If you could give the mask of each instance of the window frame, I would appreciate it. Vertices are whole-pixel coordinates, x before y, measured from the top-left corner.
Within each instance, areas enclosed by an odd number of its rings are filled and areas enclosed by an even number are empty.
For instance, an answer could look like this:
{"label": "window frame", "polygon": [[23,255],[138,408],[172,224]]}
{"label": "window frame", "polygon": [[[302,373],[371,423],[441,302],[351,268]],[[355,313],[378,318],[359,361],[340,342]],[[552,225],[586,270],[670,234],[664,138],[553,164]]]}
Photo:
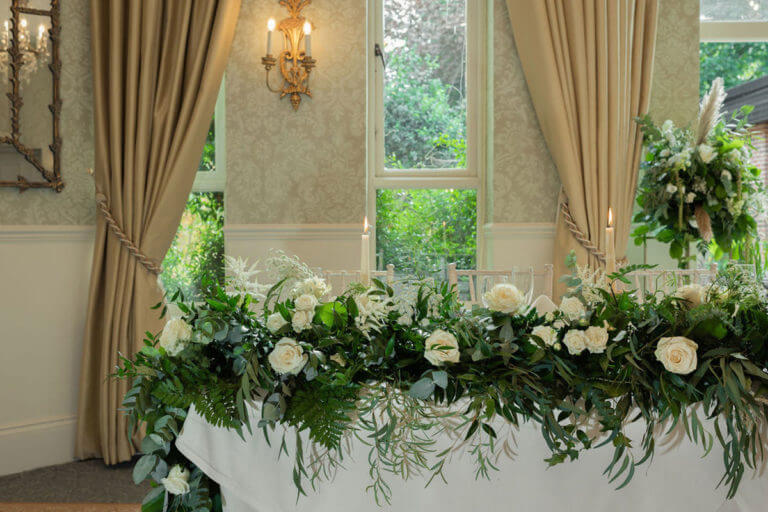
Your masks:
{"label": "window frame", "polygon": [[214,122],[215,170],[211,171],[197,171],[193,185],[192,192],[225,192],[226,180],[226,112],[225,97],[226,95],[225,80],[224,76],[219,91],[215,107]]}
{"label": "window frame", "polygon": [[485,259],[484,226],[486,205],[486,177],[489,158],[489,97],[488,67],[490,62],[489,35],[491,25],[492,5],[490,0],[466,0],[467,48],[467,83],[466,132],[467,168],[449,169],[385,169],[384,134],[384,69],[380,58],[375,55],[375,46],[378,42],[383,49],[384,31],[384,0],[367,0],[367,153],[366,192],[365,212],[372,225],[371,259],[376,255],[376,198],[378,189],[477,189],[476,267],[481,268]]}

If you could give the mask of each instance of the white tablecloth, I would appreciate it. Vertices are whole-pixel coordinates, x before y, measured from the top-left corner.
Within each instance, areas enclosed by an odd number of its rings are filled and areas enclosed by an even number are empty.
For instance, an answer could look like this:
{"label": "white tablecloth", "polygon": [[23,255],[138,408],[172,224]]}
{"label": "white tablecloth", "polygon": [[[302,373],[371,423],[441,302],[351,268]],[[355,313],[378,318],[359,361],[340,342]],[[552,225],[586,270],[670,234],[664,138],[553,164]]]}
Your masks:
{"label": "white tablecloth", "polygon": [[[630,485],[619,491],[601,474],[612,455],[612,448],[606,447],[580,454],[579,460],[548,469],[543,459],[548,456],[546,446],[534,424],[524,425],[516,435],[516,458],[500,460],[500,471],[491,473],[491,480],[475,480],[473,460],[469,456],[453,461],[446,470],[447,484],[435,481],[426,489],[424,478],[417,478],[405,482],[392,474],[388,479],[393,491],[392,506],[377,507],[371,494],[364,492],[369,483],[367,458],[368,448],[360,443],[333,482],[322,482],[319,491],[297,501],[292,476],[292,459],[284,455],[278,460],[277,454],[280,438],[277,432],[271,437],[272,447],[268,446],[261,431],[257,429],[243,441],[235,432],[210,426],[192,409],[176,444],[181,452],[221,485],[226,512],[335,512],[344,511],[367,512],[393,511],[454,512],[533,511],[611,512],[624,511],[759,512],[768,510],[768,474],[745,473],[739,493],[733,500],[725,501],[725,489],[715,487],[722,475],[722,454],[717,442],[709,455],[702,460],[702,449],[685,439],[671,447],[658,446],[654,461],[639,468]],[[626,432],[639,443],[644,426],[634,424]],[[255,425],[259,414],[252,410]],[[292,454],[292,433],[289,446]]]}

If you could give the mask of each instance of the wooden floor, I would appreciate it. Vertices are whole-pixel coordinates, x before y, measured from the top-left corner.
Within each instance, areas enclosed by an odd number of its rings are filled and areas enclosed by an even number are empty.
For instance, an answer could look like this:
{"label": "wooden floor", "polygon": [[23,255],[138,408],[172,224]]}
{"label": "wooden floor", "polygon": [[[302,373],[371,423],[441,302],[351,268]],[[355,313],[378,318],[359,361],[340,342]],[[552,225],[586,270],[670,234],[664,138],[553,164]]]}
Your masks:
{"label": "wooden floor", "polygon": [[63,504],[47,503],[0,503],[0,512],[136,512],[140,511],[141,506],[138,504],[106,504],[84,503],[67,503]]}

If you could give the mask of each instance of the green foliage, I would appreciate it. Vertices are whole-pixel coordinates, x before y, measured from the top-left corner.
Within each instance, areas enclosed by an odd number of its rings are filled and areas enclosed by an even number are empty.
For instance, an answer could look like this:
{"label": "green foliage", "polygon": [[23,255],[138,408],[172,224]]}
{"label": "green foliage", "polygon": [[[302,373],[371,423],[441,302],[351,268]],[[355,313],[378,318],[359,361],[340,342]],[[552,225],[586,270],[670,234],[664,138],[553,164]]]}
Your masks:
{"label": "green foliage", "polygon": [[723,77],[725,89],[768,75],[768,42],[747,42],[733,43],[703,42],[700,46],[700,95],[703,96],[707,91],[711,83],[718,77]]}
{"label": "green foliage", "polygon": [[194,296],[200,293],[203,276],[213,277],[222,282],[224,275],[223,259],[224,253],[224,239],[223,235],[224,211],[223,194],[210,192],[195,193],[190,195],[177,232],[173,242],[163,262],[163,271],[161,279],[166,290],[173,291],[179,289],[187,296]]}
{"label": "green foliage", "polygon": [[476,260],[477,192],[472,189],[415,189],[409,190],[379,189],[377,193],[377,247],[381,253],[381,259],[384,264],[393,263],[397,270],[417,274],[433,272],[444,267],[445,263],[456,262],[459,268],[474,268]]}

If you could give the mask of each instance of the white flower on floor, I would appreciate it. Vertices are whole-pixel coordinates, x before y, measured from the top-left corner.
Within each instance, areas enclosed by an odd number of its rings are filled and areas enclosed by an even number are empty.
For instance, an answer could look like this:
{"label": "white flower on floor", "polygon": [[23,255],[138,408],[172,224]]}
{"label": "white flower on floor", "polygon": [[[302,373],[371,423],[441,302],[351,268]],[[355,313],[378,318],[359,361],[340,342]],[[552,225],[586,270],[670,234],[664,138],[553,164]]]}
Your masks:
{"label": "white flower on floor", "polygon": [[609,337],[607,330],[602,327],[590,326],[585,332],[587,350],[592,353],[602,353],[605,351]]}
{"label": "white flower on floor", "polygon": [[174,495],[182,495],[190,492],[190,487],[188,483],[189,477],[189,471],[183,468],[179,465],[174,465],[170,470],[167,477],[161,479],[161,483],[167,492]]}
{"label": "white flower on floor", "polygon": [[697,352],[698,345],[693,341],[685,337],[666,337],[659,340],[655,353],[656,359],[663,364],[666,370],[673,373],[685,375],[694,371],[697,366]]}
{"label": "white flower on floor", "polygon": [[278,312],[275,312],[268,316],[266,322],[266,326],[269,331],[274,334],[289,322]]}
{"label": "white flower on floor", "polygon": [[684,300],[685,300],[689,307],[696,307],[706,302],[707,292],[705,287],[699,284],[694,283],[694,284],[685,285],[677,289],[675,296]]}
{"label": "white flower on floor", "polygon": [[167,354],[171,356],[176,356],[184,349],[192,338],[192,327],[181,318],[173,318],[166,323],[159,338],[159,345],[164,348]]}
{"label": "white flower on floor", "polygon": [[566,297],[562,299],[559,309],[570,321],[578,320],[586,315],[586,309],[583,303],[576,297]]}
{"label": "white flower on floor", "polygon": [[563,339],[563,344],[567,347],[568,351],[571,355],[579,355],[587,346],[587,338],[584,331],[572,329],[567,332],[566,333]]}
{"label": "white flower on floor", "polygon": [[446,331],[437,329],[426,339],[425,344],[424,356],[432,365],[439,366],[447,362],[454,363],[459,362],[460,354],[458,347],[458,342],[454,335]]}
{"label": "white flower on floor", "polygon": [[557,340],[557,332],[551,327],[543,325],[534,327],[531,334],[538,337],[543,341],[545,345],[550,346],[554,346]]}
{"label": "white flower on floor", "polygon": [[518,313],[525,305],[525,296],[517,287],[509,283],[498,283],[490,290],[483,294],[483,301],[485,306],[492,311],[497,311],[503,313]]}
{"label": "white flower on floor", "polygon": [[313,311],[318,304],[318,299],[312,294],[305,293],[299,296],[295,300],[295,305],[297,310],[304,311]]}
{"label": "white flower on floor", "polygon": [[297,297],[307,294],[314,296],[318,300],[327,295],[331,292],[331,288],[324,279],[316,276],[312,276],[301,281],[295,285],[292,291],[292,296]]}
{"label": "white flower on floor", "polygon": [[707,144],[700,144],[698,147],[698,153],[701,159],[705,163],[710,163],[714,159],[717,154],[716,150],[711,146]]}
{"label": "white flower on floor", "polygon": [[307,329],[310,327],[314,316],[314,311],[308,311],[300,310],[293,313],[292,320],[292,327],[297,333]]}
{"label": "white flower on floor", "polygon": [[306,364],[308,360],[308,355],[304,353],[303,349],[295,339],[284,337],[277,343],[267,358],[274,371],[280,374],[289,374],[298,375]]}

